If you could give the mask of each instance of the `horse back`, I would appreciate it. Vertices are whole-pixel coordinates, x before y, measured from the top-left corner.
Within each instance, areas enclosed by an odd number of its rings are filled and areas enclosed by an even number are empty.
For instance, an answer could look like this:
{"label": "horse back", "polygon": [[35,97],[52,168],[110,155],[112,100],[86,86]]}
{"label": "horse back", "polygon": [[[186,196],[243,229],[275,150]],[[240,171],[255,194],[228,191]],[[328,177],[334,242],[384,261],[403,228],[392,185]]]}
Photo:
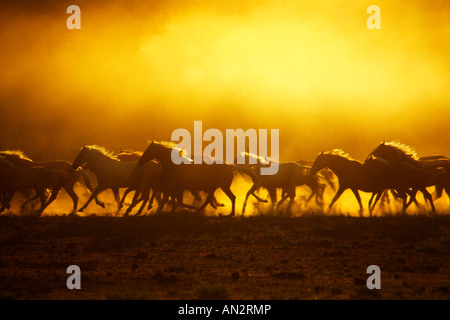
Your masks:
{"label": "horse back", "polygon": [[55,160],[57,161],[38,162],[34,162],[35,166],[38,166],[43,167],[50,170],[61,170],[66,172],[70,174],[74,174],[77,170],[73,168],[71,163],[67,161],[63,160]]}

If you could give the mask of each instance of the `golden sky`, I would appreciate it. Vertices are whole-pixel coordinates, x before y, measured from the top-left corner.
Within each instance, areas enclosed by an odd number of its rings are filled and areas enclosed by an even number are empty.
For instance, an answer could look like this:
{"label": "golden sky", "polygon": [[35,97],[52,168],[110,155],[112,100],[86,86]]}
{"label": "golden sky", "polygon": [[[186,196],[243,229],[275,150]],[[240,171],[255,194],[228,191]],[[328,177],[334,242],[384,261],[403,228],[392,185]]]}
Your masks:
{"label": "golden sky", "polygon": [[[193,120],[203,120],[203,128],[280,129],[280,156],[282,160],[313,159],[319,151],[342,148],[361,161],[381,141],[397,140],[415,147],[419,155],[440,154],[450,155],[450,134],[448,129],[450,116],[450,29],[449,24],[450,2],[446,0],[380,1],[329,0],[291,1],[169,1],[165,0],[145,1],[39,1],[31,1],[11,1],[0,9],[0,66],[2,73],[0,80],[0,149],[22,149],[33,158],[45,160],[57,158],[72,160],[83,144],[99,144],[116,151],[120,148],[145,149],[147,139],[169,140],[172,131],[178,128],[193,130]],[[66,7],[75,3],[81,7],[81,30],[68,30]],[[381,10],[381,30],[369,30],[366,25],[368,5],[377,4]]]}

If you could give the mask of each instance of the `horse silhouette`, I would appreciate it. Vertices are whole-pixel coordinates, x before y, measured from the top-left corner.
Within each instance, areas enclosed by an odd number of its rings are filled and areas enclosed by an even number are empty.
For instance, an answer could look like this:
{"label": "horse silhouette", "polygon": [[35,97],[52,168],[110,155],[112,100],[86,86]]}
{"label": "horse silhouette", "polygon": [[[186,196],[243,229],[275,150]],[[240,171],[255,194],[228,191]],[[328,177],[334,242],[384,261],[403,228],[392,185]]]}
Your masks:
{"label": "horse silhouette", "polygon": [[177,165],[173,163],[171,155],[173,150],[180,153],[183,157],[182,150],[177,150],[175,145],[172,143],[149,141],[148,146],[138,163],[143,164],[151,160],[157,160],[163,167],[163,175],[161,185],[161,189],[164,195],[163,201],[167,201],[168,194],[182,194],[183,190],[196,191],[204,191],[207,195],[206,199],[202,205],[196,210],[196,214],[202,212],[209,203],[213,200],[215,191],[220,188],[228,197],[233,205],[229,216],[235,216],[235,201],[236,197],[230,189],[235,174],[242,174],[250,176],[254,182],[259,179],[252,171],[242,166],[229,164],[217,163],[208,164],[204,163],[199,164],[183,163]]}
{"label": "horse silhouette", "polygon": [[[157,213],[161,212],[164,206],[162,203],[163,199],[162,194],[158,189],[160,177],[155,175],[155,171],[162,169],[156,169],[144,168],[147,164],[143,165],[144,166],[137,165],[131,174],[131,178],[134,182],[134,186],[127,188],[120,202],[120,208],[121,208],[128,193],[135,191],[135,194],[129,208],[126,210],[125,215],[129,215],[133,208],[141,201],[143,201],[143,203],[135,216],[137,216],[141,214],[147,202],[148,202],[148,210],[152,209],[152,204],[155,198],[158,203]],[[143,153],[143,152],[130,149],[121,150],[116,156],[122,161],[135,161],[139,160]],[[196,208],[183,202],[183,195],[179,192],[176,196],[170,195],[172,202],[172,211],[175,211],[178,206],[180,206],[191,209],[196,209]],[[210,203],[215,209],[220,206],[224,206],[224,204],[218,202],[215,195]],[[189,190],[197,201],[202,201],[201,195],[197,191]],[[149,191],[153,189],[151,198],[149,199]],[[189,161],[194,162],[190,158]],[[155,164],[148,164],[153,166]]]}
{"label": "horse silhouette", "polygon": [[[45,209],[54,199],[61,188],[69,182],[70,176],[65,170],[51,170],[40,166],[36,166],[27,168],[20,168],[15,166],[10,162],[0,157],[0,194],[4,194],[11,191],[13,193],[21,189],[26,189],[30,188],[35,190],[35,196],[32,200],[40,198],[41,206],[36,212],[36,216],[40,216]],[[47,202],[45,193],[48,188],[52,188],[52,193],[50,198]],[[3,205],[7,205],[4,201],[2,198]],[[21,206],[24,207],[27,202],[26,202]]]}
{"label": "horse silhouette", "polygon": [[447,173],[440,175],[435,184],[435,200],[441,197],[444,189],[450,197],[450,159],[441,155],[428,156],[424,157],[419,157],[415,150],[409,146],[395,141],[387,142],[382,141],[367,157],[373,156],[371,155],[387,160],[389,164],[395,167],[401,166],[403,164],[408,164],[425,171],[432,172],[441,167],[445,169]]}
{"label": "horse silhouette", "polygon": [[[307,201],[308,203],[314,195],[321,197],[325,186],[317,181],[317,179],[309,174],[310,168],[295,162],[285,162],[279,163],[278,172],[273,175],[261,175],[260,170],[261,166],[265,166],[274,160],[263,158],[251,153],[245,152],[244,154],[251,159],[256,160],[257,164],[250,164],[246,167],[251,168],[258,177],[258,182],[253,185],[247,193],[243,204],[242,215],[244,215],[248,199],[250,195],[254,196],[259,202],[268,202],[267,200],[263,200],[254,193],[262,187],[268,191],[271,202],[271,211],[273,212],[275,204],[279,207],[289,197],[289,202],[285,212],[290,215],[292,205],[295,200],[297,186],[307,185],[311,188],[312,192]],[[277,203],[277,188],[282,188],[282,199]],[[316,198],[318,205],[320,202],[319,198]]]}
{"label": "horse silhouette", "polygon": [[[71,214],[76,214],[78,201],[78,197],[74,190],[74,184],[82,178],[87,188],[92,191],[90,179],[88,175],[83,168],[74,169],[71,164],[67,161],[62,160],[42,162],[36,162],[27,157],[22,151],[10,150],[0,151],[0,157],[10,162],[15,166],[21,168],[43,167],[50,170],[61,170],[66,172],[70,177],[62,187],[71,198],[73,202],[73,208]],[[58,193],[57,191],[52,193],[52,195],[48,201],[51,203],[56,199]],[[27,203],[31,201],[30,199]]]}
{"label": "horse silhouette", "polygon": [[119,188],[127,188],[131,186],[130,176],[138,161],[121,161],[111,152],[100,146],[94,145],[89,145],[81,148],[72,165],[75,170],[87,162],[91,171],[97,176],[98,184],[87,201],[78,211],[83,212],[87,207],[91,201],[95,199],[96,203],[104,208],[104,204],[97,199],[97,195],[101,192],[111,188],[117,205],[116,215],[120,210],[120,201]]}
{"label": "horse silhouette", "polygon": [[[338,148],[329,152],[323,152],[318,155],[311,169],[311,174],[314,174],[323,168],[327,167],[333,171],[337,176],[339,180],[339,188],[328,207],[329,211],[345,190],[350,189],[355,196],[360,207],[360,214],[362,217],[364,210],[358,190],[371,193],[376,193],[380,198],[383,191],[387,189],[395,189],[403,200],[403,204],[402,213],[405,213],[407,208],[412,202],[418,189],[421,191],[432,207],[433,212],[435,211],[431,196],[425,188],[434,182],[440,172],[429,173],[413,167],[409,167],[397,168],[390,166],[386,160],[372,156],[366,159],[364,164],[357,160],[353,159],[347,154]],[[407,194],[412,187],[411,199],[407,204]]]}

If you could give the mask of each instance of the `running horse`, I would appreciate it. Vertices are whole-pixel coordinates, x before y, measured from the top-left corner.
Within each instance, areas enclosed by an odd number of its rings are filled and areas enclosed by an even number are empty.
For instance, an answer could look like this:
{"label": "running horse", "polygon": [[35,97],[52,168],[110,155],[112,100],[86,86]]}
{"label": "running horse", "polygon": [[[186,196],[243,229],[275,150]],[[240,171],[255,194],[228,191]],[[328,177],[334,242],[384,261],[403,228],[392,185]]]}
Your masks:
{"label": "running horse", "polygon": [[151,160],[157,160],[163,166],[163,174],[160,187],[164,195],[163,201],[167,201],[168,194],[182,194],[184,190],[193,191],[204,191],[207,195],[206,199],[202,205],[196,210],[196,214],[202,212],[207,205],[214,199],[214,192],[220,188],[228,197],[233,205],[229,216],[235,216],[235,203],[236,197],[230,189],[231,185],[236,174],[245,174],[250,176],[255,181],[259,180],[252,171],[242,166],[227,164],[214,163],[210,164],[203,163],[199,164],[186,163],[182,163],[178,165],[174,164],[171,157],[173,151],[183,153],[179,150],[174,143],[149,141],[148,146],[138,163],[143,164]]}
{"label": "running horse", "polygon": [[428,172],[433,172],[440,168],[445,169],[446,173],[439,176],[434,185],[435,187],[435,200],[441,197],[444,189],[450,197],[450,159],[444,156],[440,155],[421,157],[419,157],[415,150],[409,146],[395,141],[387,142],[384,141],[377,145],[368,157],[373,156],[385,159],[388,163],[394,167],[397,167],[408,164],[418,169]]}
{"label": "running horse", "polygon": [[117,204],[117,209],[116,214],[118,214],[120,210],[120,201],[119,188],[127,188],[133,185],[130,176],[134,169],[138,161],[121,161],[111,152],[100,146],[94,145],[88,145],[81,148],[74,161],[72,167],[76,169],[85,164],[88,164],[91,171],[97,176],[98,184],[87,201],[78,211],[83,212],[87,207],[91,201],[95,199],[96,203],[104,208],[104,204],[97,199],[97,195],[103,191],[111,189]]}
{"label": "running horse", "polygon": [[[299,186],[305,185],[309,186],[312,192],[306,202],[307,204],[315,195],[317,204],[319,205],[325,188],[324,184],[319,183],[316,177],[309,174],[310,168],[295,162],[283,162],[279,163],[278,173],[271,175],[260,175],[260,169],[261,167],[269,164],[269,161],[275,161],[273,160],[260,157],[251,153],[246,152],[242,154],[253,159],[258,163],[254,165],[250,164],[246,166],[253,170],[255,175],[257,175],[259,179],[250,189],[247,193],[243,204],[242,215],[245,214],[246,205],[250,194],[260,202],[268,202],[267,200],[263,200],[254,193],[262,187],[268,191],[272,206],[272,212],[273,212],[275,204],[279,207],[288,197],[289,201],[286,211],[289,215],[296,195],[296,187]],[[277,203],[277,188],[282,188],[282,199]]]}
{"label": "running horse", "polygon": [[[73,208],[71,214],[76,214],[77,206],[79,197],[77,195],[74,190],[74,184],[82,178],[87,188],[92,191],[89,175],[85,172],[83,168],[74,169],[69,162],[62,160],[40,162],[36,162],[27,157],[22,151],[14,150],[8,150],[4,151],[0,151],[0,158],[7,160],[15,166],[19,168],[23,168],[42,167],[51,170],[61,170],[66,172],[69,176],[69,177],[61,187],[63,188],[73,201]],[[59,190],[55,190],[52,194],[49,200],[49,204],[55,200]],[[12,198],[13,194],[8,195],[9,200]],[[29,199],[24,205],[33,200]]]}
{"label": "running horse", "polygon": [[[60,170],[52,170],[39,166],[35,167],[23,168],[16,167],[10,162],[0,157],[0,194],[10,193],[14,194],[16,191],[24,189],[35,189],[35,195],[32,200],[40,198],[41,206],[36,212],[36,216],[39,217],[45,209],[52,201],[51,199],[55,198],[60,189],[70,180],[70,176],[66,171]],[[49,187],[53,190],[50,199],[46,201],[46,191]],[[5,205],[4,199],[2,199],[3,204]],[[25,203],[21,206],[24,207]]]}
{"label": "running horse", "polygon": [[[160,192],[159,188],[161,172],[162,168],[160,164],[154,161],[150,161],[142,165],[137,164],[130,176],[130,179],[134,182],[132,187],[127,188],[120,202],[119,208],[122,207],[126,197],[130,192],[135,191],[134,196],[130,205],[126,211],[125,216],[129,215],[134,207],[141,201],[143,201],[142,205],[135,215],[138,216],[142,213],[146,203],[148,203],[148,210],[152,209],[152,204],[155,198],[158,203],[157,213],[161,212],[164,205],[162,197],[162,192]],[[119,160],[124,161],[138,161],[144,152],[129,149],[121,149],[119,153],[116,155]],[[183,207],[191,209],[195,209],[195,207],[183,203],[183,195],[180,193],[176,195],[171,195],[172,201],[172,213],[180,205]],[[215,196],[210,204],[216,209],[224,204],[219,203]],[[199,193],[195,191],[191,191],[194,197],[197,201],[201,201],[201,197]],[[186,157],[188,161],[192,162],[193,160]],[[152,196],[149,198],[150,191],[152,191]]]}
{"label": "running horse", "polygon": [[[373,156],[367,158],[364,164],[357,160],[353,159],[339,148],[328,152],[323,152],[318,155],[311,169],[311,174],[315,174],[320,170],[324,168],[329,168],[336,174],[339,180],[339,188],[329,205],[329,211],[345,190],[350,189],[354,194],[360,207],[360,215],[363,216],[363,207],[359,193],[359,190],[364,192],[375,193],[381,196],[382,192],[387,189],[395,189],[403,201],[402,213],[404,214],[407,208],[412,202],[418,189],[421,191],[430,203],[434,213],[434,207],[432,199],[426,187],[436,179],[440,172],[434,172],[431,174],[410,166],[401,168],[401,169],[393,167],[384,159]],[[407,194],[411,187],[413,191],[409,203],[407,203]]]}

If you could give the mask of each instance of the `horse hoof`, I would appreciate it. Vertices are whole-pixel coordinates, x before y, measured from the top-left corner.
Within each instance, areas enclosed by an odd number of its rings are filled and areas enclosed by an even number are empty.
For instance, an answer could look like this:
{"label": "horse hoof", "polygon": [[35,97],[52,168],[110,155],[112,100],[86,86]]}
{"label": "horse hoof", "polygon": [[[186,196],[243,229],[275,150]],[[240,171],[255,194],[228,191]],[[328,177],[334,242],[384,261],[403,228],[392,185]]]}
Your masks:
{"label": "horse hoof", "polygon": [[83,212],[85,210],[83,209],[82,208],[77,211],[79,212]]}

